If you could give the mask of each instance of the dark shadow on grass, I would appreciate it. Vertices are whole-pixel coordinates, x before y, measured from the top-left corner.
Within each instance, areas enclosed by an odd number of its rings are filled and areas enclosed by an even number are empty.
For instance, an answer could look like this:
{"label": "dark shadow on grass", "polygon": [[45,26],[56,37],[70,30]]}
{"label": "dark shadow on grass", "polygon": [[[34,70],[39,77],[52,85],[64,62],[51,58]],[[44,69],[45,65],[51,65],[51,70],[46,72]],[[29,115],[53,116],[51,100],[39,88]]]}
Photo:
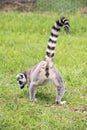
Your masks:
{"label": "dark shadow on grass", "polygon": [[[50,103],[51,102],[52,103],[55,99],[54,95],[50,93],[42,91],[37,91],[36,95],[36,99],[37,97],[38,101],[47,102],[45,103]],[[25,90],[19,90],[21,91],[19,95],[18,93],[19,98],[24,98],[29,99],[29,90],[27,89],[23,89]]]}
{"label": "dark shadow on grass", "polygon": [[44,101],[50,101],[52,97],[52,95],[47,94],[49,93],[45,93],[41,91],[39,92],[37,92],[36,97],[41,100]]}
{"label": "dark shadow on grass", "polygon": [[47,104],[53,104],[55,100],[55,98],[54,94],[48,91],[38,91],[36,95],[36,98],[41,102],[43,102]]}

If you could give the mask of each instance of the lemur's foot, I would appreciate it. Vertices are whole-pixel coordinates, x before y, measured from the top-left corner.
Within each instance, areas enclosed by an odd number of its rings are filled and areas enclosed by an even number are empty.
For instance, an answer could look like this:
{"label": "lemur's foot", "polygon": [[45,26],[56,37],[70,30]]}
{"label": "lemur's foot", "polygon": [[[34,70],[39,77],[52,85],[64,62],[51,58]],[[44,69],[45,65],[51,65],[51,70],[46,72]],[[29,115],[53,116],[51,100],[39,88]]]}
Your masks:
{"label": "lemur's foot", "polygon": [[30,99],[31,102],[37,102],[37,98],[33,98],[35,99]]}
{"label": "lemur's foot", "polygon": [[57,104],[63,105],[66,104],[66,101],[62,101],[58,102],[60,101],[55,101],[56,105]]}

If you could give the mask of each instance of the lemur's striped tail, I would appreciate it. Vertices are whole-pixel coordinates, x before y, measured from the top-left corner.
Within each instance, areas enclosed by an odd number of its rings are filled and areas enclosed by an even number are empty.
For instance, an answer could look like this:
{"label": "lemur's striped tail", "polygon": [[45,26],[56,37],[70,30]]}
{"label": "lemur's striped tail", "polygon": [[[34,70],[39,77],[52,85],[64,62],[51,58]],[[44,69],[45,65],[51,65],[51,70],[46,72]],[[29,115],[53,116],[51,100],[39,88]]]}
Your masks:
{"label": "lemur's striped tail", "polygon": [[66,33],[69,33],[69,25],[70,27],[69,22],[65,17],[63,17],[61,18],[57,21],[55,23],[52,28],[51,32],[48,43],[48,48],[47,46],[46,53],[45,60],[51,58],[49,59],[53,59],[55,51],[56,43],[58,37],[62,26],[64,26],[64,29]]}

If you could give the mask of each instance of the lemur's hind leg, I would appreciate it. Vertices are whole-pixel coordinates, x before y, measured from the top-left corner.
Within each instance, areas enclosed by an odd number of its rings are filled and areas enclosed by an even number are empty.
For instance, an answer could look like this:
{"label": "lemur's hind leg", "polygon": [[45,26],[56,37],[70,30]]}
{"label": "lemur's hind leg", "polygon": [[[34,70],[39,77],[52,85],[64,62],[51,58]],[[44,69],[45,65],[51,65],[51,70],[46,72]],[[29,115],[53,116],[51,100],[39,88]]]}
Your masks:
{"label": "lemur's hind leg", "polygon": [[45,79],[45,72],[44,67],[46,64],[46,62],[45,61],[41,61],[37,66],[35,69],[36,70],[33,70],[31,77],[31,82],[29,87],[30,99],[32,101],[36,101],[35,94],[36,96],[36,89],[38,85],[43,84],[43,83]]}
{"label": "lemur's hind leg", "polygon": [[55,103],[61,104],[65,104],[67,102],[65,101],[61,101],[62,98],[64,94],[65,90],[65,88],[63,80],[60,74],[57,70],[58,69],[55,70],[56,76],[55,80],[54,78],[53,81],[56,87],[56,98]]}

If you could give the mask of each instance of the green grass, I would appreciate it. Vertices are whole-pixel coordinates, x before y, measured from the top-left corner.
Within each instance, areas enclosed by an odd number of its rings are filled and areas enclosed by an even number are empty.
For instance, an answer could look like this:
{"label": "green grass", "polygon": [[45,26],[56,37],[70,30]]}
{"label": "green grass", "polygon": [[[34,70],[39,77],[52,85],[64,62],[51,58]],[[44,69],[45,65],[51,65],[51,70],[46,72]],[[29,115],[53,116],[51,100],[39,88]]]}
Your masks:
{"label": "green grass", "polygon": [[38,92],[37,94],[38,102],[34,103],[29,101],[28,91],[27,87],[22,90],[21,91],[16,81],[16,75],[21,72],[31,67],[40,61],[44,58],[51,27],[53,24],[61,15],[55,14],[19,13],[0,13],[0,130],[86,130],[87,126],[87,109],[86,111],[87,105],[87,25],[87,16],[77,14],[74,16],[67,16],[70,21],[71,26],[70,31],[70,35],[67,36],[63,30],[62,30],[57,44],[54,62],[56,66],[61,73],[64,79],[66,87],[66,91],[63,100],[67,100],[67,104],[63,106],[54,104],[55,96],[55,87],[50,84],[46,85],[48,86],[38,87]]}

